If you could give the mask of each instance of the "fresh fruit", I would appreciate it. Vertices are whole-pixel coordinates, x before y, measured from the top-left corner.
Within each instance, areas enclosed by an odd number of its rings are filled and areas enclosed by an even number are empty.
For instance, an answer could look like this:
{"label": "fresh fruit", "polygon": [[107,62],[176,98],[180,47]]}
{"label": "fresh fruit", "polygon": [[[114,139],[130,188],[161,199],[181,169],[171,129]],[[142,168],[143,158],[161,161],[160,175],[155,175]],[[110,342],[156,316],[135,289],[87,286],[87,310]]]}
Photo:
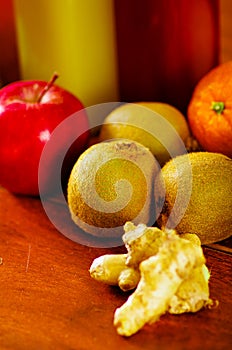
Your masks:
{"label": "fresh fruit", "polygon": [[105,119],[100,132],[100,140],[114,139],[121,138],[125,138],[139,142],[149,149],[157,159],[162,166],[163,164],[172,157],[183,153],[185,149],[184,145],[180,141],[187,142],[189,135],[189,131],[187,123],[181,112],[174,107],[168,104],[155,102],[139,102],[137,103],[124,104],[113,110]]}
{"label": "fresh fruit", "polygon": [[104,142],[96,144],[87,149],[78,159],[71,173],[68,185],[68,203],[73,221],[86,232],[99,237],[121,237],[123,233],[123,226],[127,220],[137,223],[140,222],[148,223],[151,219],[154,175],[158,171],[159,167],[150,151],[141,144],[127,140],[123,141],[116,141]]}
{"label": "fresh fruit", "polygon": [[[51,134],[56,127],[68,117],[75,112],[83,110],[83,106],[79,99],[69,92],[54,84],[56,74],[49,83],[42,81],[20,81],[9,84],[0,90],[0,166],[1,170],[0,175],[0,184],[13,193],[28,195],[39,195],[38,180],[38,168],[41,154],[44,146],[50,139]],[[83,113],[79,113],[75,123],[71,127],[67,127],[58,144],[54,146],[47,163],[47,167],[44,171],[42,188],[47,191],[51,188],[53,179],[52,176],[52,171],[56,157],[63,148],[71,145],[68,142],[69,137],[81,131],[81,135],[74,143],[65,160],[66,168],[70,167],[69,161],[75,153],[75,161],[78,154],[83,151],[86,145],[88,137],[88,132],[84,132],[88,127],[88,120],[84,110]]]}
{"label": "fresh fruit", "polygon": [[213,69],[201,79],[196,86],[188,107],[188,119],[191,130],[193,134],[204,150],[212,152],[219,152],[232,158],[232,61],[229,61],[220,65]]}
{"label": "fresh fruit", "polygon": [[155,181],[155,193],[157,206],[158,206],[159,194],[161,190],[166,192],[165,202],[160,216],[158,219],[158,226],[161,227],[175,228],[179,234],[188,233],[193,233],[198,235],[202,244],[211,243],[222,240],[228,237],[232,234],[232,188],[231,184],[232,174],[232,159],[219,153],[207,152],[196,152],[179,156],[169,161],[162,169]]}

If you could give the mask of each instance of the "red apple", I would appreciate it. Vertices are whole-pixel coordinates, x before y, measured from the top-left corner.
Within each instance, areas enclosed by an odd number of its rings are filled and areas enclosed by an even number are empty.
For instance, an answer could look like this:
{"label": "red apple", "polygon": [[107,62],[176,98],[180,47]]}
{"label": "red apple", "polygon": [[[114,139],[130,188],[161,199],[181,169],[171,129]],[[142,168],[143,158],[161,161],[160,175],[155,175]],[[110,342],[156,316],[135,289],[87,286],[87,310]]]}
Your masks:
{"label": "red apple", "polygon": [[79,99],[69,92],[58,86],[53,84],[57,76],[54,76],[52,80],[48,83],[43,81],[20,81],[12,83],[4,87],[0,91],[0,185],[12,192],[17,194],[32,195],[39,196],[38,177],[38,170],[40,159],[44,146],[49,140],[54,129],[71,115],[75,112],[80,111],[71,127],[66,128],[58,144],[53,147],[47,163],[47,173],[43,178],[44,183],[42,187],[45,191],[52,187],[52,173],[53,163],[61,150],[70,145],[69,138],[73,139],[73,134],[80,135],[79,137],[72,145],[65,160],[65,166],[69,172],[72,166],[69,160],[73,162],[86,147],[89,135],[88,129],[88,119],[83,106]]}

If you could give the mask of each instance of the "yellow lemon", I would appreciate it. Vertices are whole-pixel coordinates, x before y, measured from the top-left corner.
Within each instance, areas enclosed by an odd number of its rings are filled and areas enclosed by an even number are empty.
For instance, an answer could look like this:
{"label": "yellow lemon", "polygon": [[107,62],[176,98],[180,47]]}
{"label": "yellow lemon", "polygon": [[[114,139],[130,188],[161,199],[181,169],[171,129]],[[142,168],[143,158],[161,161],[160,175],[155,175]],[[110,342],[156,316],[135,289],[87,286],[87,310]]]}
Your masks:
{"label": "yellow lemon", "polygon": [[187,142],[190,134],[187,122],[183,114],[177,109],[169,104],[156,102],[139,102],[124,104],[113,110],[105,119],[100,131],[100,140],[102,141],[111,139],[124,138],[136,141],[142,144],[150,150],[160,163],[162,165],[171,158],[181,154],[185,153],[185,145]]}

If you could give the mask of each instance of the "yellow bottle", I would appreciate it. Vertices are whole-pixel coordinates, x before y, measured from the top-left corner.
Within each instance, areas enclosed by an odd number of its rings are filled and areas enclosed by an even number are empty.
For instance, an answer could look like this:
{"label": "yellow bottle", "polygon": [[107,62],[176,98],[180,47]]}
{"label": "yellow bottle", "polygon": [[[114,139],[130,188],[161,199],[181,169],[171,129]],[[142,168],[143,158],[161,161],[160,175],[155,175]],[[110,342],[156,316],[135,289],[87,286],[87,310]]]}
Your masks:
{"label": "yellow bottle", "polygon": [[116,46],[114,20],[113,0],[65,0],[14,0],[18,47],[19,60],[22,79],[34,79],[49,80],[54,71],[58,72],[59,78],[57,84],[73,93],[82,101],[85,106],[106,102],[118,101],[117,68]]}

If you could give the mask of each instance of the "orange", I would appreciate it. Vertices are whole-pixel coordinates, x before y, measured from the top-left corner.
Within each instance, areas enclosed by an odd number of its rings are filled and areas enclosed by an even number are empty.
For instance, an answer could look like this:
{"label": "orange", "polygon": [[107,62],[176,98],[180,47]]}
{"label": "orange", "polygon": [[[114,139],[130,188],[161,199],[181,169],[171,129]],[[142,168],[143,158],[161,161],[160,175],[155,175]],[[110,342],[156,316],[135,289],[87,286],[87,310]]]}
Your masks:
{"label": "orange", "polygon": [[205,151],[221,153],[232,158],[232,61],[228,61],[228,62],[221,64],[213,69],[202,78],[196,86],[188,107],[188,120],[190,128],[194,136]]}

